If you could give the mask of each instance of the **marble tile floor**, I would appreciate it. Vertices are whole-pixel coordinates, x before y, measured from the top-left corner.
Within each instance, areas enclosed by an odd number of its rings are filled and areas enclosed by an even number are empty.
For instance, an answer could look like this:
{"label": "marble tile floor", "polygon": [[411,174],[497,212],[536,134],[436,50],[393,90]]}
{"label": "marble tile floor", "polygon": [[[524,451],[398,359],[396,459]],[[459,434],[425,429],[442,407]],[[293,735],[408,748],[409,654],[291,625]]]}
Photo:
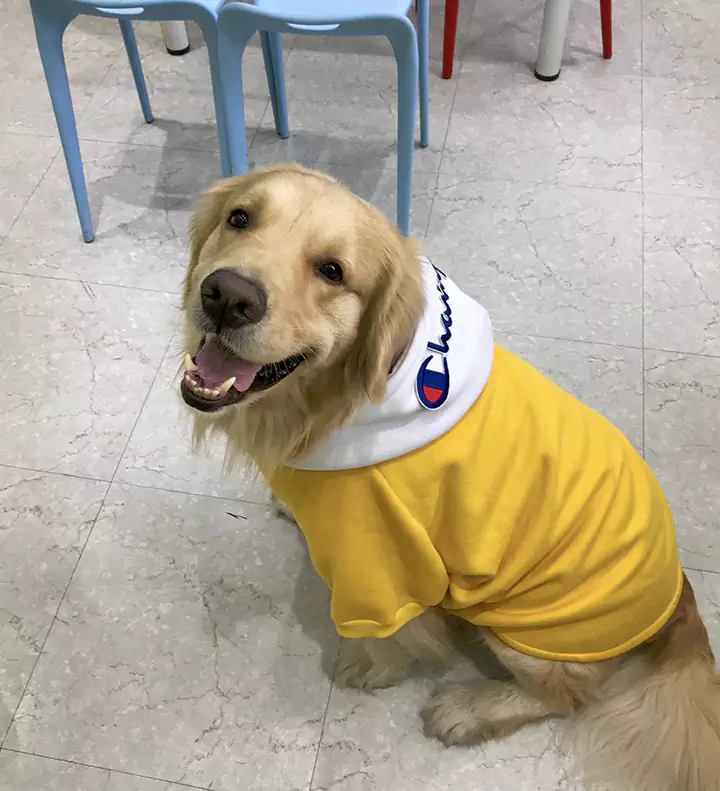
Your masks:
{"label": "marble tile floor", "polygon": [[[252,479],[223,476],[221,448],[192,457],[187,422],[176,394],[178,297],[186,256],[185,229],[194,197],[219,174],[205,49],[195,30],[189,55],[172,59],[163,50],[156,24],[137,27],[157,122],[143,124],[116,26],[106,20],[78,19],[65,40],[97,239],[91,246],[82,243],[35,44],[26,0],[0,0],[0,334],[3,340],[0,424],[0,791],[323,791],[572,791],[558,727],[544,724],[482,749],[446,749],[423,737],[417,711],[433,682],[423,677],[372,696],[337,688],[330,681],[340,645],[328,623],[328,594],[313,572],[295,530],[269,512],[266,491]],[[717,649],[720,645],[720,220],[720,8],[711,0],[615,0],[615,59],[602,62],[596,0],[576,0],[562,77],[554,84],[537,83],[530,73],[543,10],[540,0],[463,1],[455,78],[439,79],[443,5],[432,4],[431,147],[417,152],[412,227],[429,254],[490,309],[500,340],[619,424],[656,470],[674,510],[683,556]],[[250,159],[256,164],[291,158],[326,169],[390,213],[394,211],[395,68],[386,46],[375,41],[300,38],[286,42],[292,138],[284,142],[274,136],[258,46],[248,49],[245,74]]]}

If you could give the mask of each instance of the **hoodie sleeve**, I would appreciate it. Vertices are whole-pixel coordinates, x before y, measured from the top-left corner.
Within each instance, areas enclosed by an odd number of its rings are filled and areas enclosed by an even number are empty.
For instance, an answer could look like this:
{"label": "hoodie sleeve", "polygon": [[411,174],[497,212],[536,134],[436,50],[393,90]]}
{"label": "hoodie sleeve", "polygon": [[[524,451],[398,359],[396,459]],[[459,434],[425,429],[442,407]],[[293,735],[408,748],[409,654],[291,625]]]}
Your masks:
{"label": "hoodie sleeve", "polygon": [[425,529],[410,512],[376,466],[353,470],[329,471],[280,470],[272,477],[271,486],[275,494],[287,504],[306,538],[314,567],[332,591],[331,614],[339,634],[348,637],[387,637],[431,606],[439,605],[449,588],[447,572]]}

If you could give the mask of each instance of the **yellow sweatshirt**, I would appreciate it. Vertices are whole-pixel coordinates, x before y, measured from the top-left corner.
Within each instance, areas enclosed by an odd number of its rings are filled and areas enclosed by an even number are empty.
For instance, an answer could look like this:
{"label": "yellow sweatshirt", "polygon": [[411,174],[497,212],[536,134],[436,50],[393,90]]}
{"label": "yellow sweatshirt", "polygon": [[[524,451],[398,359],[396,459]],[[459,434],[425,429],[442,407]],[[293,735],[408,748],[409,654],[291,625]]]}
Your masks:
{"label": "yellow sweatshirt", "polygon": [[313,564],[332,591],[331,615],[340,634],[350,637],[387,637],[429,607],[437,605],[475,624],[490,627],[499,638],[516,649],[538,657],[577,661],[594,661],[622,654],[653,636],[671,616],[681,592],[682,577],[672,519],[662,491],[649,468],[618,429],[509,352],[497,346],[490,349],[491,365],[478,397],[454,425],[429,442],[406,453],[364,466],[345,469],[280,468],[269,479],[272,490],[289,506],[307,540]]}

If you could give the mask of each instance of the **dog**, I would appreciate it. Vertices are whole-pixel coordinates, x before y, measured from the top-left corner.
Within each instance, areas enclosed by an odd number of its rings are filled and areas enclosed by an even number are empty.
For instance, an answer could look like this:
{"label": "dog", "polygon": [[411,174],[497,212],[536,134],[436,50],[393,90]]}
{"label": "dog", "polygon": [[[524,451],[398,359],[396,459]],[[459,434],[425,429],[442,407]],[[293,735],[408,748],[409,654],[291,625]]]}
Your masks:
{"label": "dog", "polygon": [[332,589],[331,613],[340,634],[355,639],[337,677],[349,685],[371,689],[399,682],[414,661],[442,657],[451,651],[458,619],[493,652],[512,678],[439,686],[423,713],[427,733],[449,744],[481,743],[551,717],[573,717],[587,782],[616,782],[635,791],[720,791],[720,677],[690,585],[681,570],[670,512],[653,474],[616,428],[494,342],[488,314],[420,253],[380,212],[322,173],[286,163],[219,182],[200,198],[190,226],[191,253],[183,293],[185,337],[181,395],[192,410],[197,441],[212,433],[225,437],[229,461],[257,466],[304,532],[315,567]]}

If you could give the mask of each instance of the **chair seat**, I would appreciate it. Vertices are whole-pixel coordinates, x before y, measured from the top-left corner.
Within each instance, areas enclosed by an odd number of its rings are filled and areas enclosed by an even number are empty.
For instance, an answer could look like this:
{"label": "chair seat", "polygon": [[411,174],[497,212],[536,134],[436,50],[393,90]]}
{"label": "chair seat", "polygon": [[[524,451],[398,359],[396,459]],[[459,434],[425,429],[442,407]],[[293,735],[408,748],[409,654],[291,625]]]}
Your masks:
{"label": "chair seat", "polygon": [[294,19],[307,24],[317,23],[321,25],[333,22],[338,23],[374,17],[405,16],[413,0],[345,0],[341,3],[336,0],[255,0],[253,7],[268,13],[287,19]]}

